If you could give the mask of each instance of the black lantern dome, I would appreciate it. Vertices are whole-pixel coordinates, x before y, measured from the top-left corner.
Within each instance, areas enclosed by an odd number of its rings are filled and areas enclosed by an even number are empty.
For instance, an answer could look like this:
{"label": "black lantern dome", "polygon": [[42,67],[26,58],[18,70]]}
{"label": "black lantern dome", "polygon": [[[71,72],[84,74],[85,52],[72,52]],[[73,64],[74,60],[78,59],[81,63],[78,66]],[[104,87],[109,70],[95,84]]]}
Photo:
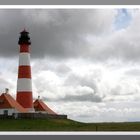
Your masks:
{"label": "black lantern dome", "polygon": [[20,45],[26,44],[30,45],[31,43],[30,38],[28,34],[30,33],[28,32],[24,29],[21,33],[20,31],[20,35],[18,43]]}

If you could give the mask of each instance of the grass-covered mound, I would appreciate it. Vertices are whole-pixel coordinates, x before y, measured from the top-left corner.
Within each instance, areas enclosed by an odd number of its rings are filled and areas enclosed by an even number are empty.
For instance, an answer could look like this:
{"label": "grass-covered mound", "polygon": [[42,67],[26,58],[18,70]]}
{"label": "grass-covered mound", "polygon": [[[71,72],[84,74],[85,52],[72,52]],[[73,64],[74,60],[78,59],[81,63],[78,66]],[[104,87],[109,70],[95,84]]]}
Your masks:
{"label": "grass-covered mound", "polygon": [[140,122],[133,122],[115,123],[85,123],[77,122],[72,120],[66,119],[16,119],[18,120],[12,119],[0,119],[0,131],[140,131]]}

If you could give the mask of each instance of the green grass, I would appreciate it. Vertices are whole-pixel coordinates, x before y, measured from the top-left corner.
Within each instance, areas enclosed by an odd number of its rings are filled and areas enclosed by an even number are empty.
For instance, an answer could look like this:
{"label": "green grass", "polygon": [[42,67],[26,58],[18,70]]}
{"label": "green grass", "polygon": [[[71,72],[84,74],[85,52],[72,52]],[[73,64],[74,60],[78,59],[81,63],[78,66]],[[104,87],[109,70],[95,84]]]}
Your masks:
{"label": "green grass", "polygon": [[0,119],[0,131],[140,131],[140,122],[132,122],[114,123],[85,123],[77,122],[72,120],[66,119],[29,119],[16,119],[18,120],[10,119]]}

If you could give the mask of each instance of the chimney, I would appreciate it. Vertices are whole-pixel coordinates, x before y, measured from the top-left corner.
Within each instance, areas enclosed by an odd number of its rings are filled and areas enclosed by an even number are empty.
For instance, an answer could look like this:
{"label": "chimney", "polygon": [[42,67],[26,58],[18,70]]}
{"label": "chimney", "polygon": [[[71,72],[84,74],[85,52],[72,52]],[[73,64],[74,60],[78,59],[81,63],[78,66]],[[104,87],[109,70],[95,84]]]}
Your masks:
{"label": "chimney", "polygon": [[7,88],[5,88],[5,93],[8,94],[9,93],[9,89]]}
{"label": "chimney", "polygon": [[38,96],[38,101],[40,98],[40,96]]}

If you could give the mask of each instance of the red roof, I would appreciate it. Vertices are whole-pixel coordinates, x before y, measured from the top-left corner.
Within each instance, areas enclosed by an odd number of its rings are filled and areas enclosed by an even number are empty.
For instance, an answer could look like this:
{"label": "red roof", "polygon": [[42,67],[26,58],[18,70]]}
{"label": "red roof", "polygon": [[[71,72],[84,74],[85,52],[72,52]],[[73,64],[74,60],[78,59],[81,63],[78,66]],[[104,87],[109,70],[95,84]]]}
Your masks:
{"label": "red roof", "polygon": [[20,112],[20,113],[24,113],[28,111],[20,105],[11,95],[7,93],[3,93],[0,97],[0,109],[10,108],[14,108]]}
{"label": "red roof", "polygon": [[56,114],[54,115],[58,114],[56,113],[47,106],[42,100],[38,99],[36,99],[33,104],[34,104],[34,107],[35,111],[44,111],[48,113],[49,114]]}

